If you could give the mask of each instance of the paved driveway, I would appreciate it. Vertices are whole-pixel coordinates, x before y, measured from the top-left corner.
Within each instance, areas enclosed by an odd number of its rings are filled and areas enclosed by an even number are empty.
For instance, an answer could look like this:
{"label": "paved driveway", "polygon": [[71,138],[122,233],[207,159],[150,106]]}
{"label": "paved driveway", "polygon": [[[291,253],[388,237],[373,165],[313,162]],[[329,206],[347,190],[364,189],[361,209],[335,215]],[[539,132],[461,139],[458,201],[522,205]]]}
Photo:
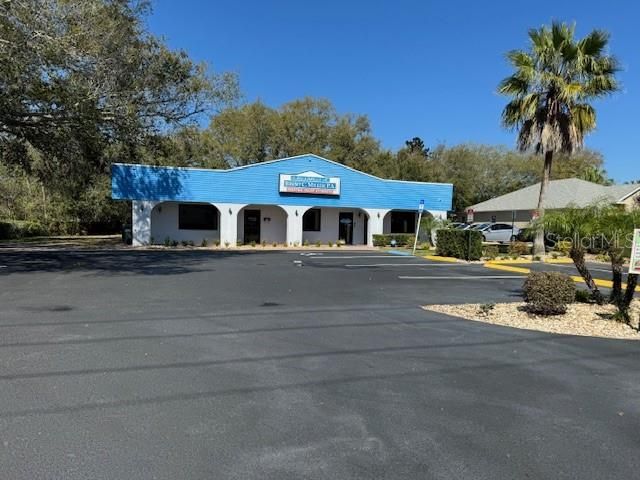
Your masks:
{"label": "paved driveway", "polygon": [[515,300],[523,279],[475,266],[459,266],[374,253],[343,253],[335,250],[317,256],[294,253],[114,252],[0,253],[0,464],[3,478],[18,479],[361,479],[541,479],[630,479],[640,472],[640,356],[638,343],[557,336],[469,322],[418,309],[420,303]]}

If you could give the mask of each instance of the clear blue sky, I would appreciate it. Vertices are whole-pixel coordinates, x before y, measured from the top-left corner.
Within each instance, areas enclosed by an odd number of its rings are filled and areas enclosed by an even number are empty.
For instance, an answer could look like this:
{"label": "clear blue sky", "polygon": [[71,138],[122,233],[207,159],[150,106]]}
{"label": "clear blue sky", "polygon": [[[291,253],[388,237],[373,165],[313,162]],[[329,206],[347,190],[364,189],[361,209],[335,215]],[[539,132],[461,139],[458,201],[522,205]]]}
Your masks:
{"label": "clear blue sky", "polygon": [[206,61],[216,70],[233,70],[239,74],[242,89],[248,101],[260,99],[273,107],[305,95],[329,98],[339,111],[368,114],[374,133],[387,148],[397,149],[408,138],[419,135],[430,147],[442,142],[451,145],[463,142],[514,145],[515,135],[500,128],[500,113],[506,100],[495,93],[498,82],[510,72],[503,56],[508,49],[527,47],[527,28],[537,27],[554,19],[576,23],[579,37],[596,27],[607,30],[612,34],[610,49],[621,61],[623,69],[619,77],[624,87],[621,92],[596,104],[598,112],[598,130],[587,138],[587,146],[603,152],[608,173],[618,181],[640,178],[637,148],[640,125],[635,121],[640,111],[640,41],[636,30],[640,20],[640,6],[630,0],[557,0],[465,1],[287,0],[181,0],[154,0],[149,25],[154,33],[164,36],[171,47],[185,49],[194,59]]}

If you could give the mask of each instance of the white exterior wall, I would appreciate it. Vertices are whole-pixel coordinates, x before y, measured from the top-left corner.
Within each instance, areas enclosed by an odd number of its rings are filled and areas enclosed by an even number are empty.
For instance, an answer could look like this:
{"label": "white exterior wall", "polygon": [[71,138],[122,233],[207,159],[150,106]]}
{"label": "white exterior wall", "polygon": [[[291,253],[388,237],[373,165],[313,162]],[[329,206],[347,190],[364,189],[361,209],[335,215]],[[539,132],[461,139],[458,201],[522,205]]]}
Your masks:
{"label": "white exterior wall", "polygon": [[189,229],[183,230],[179,229],[179,203],[171,202],[164,202],[156,205],[151,212],[151,239],[150,243],[157,244],[163,244],[167,236],[170,240],[183,241],[192,241],[198,246],[205,238],[209,244],[220,239],[220,212],[218,212],[218,230],[193,230]]}
{"label": "white exterior wall", "polygon": [[364,235],[364,227],[366,220],[366,214],[363,210],[344,208],[320,208],[321,212],[321,231],[304,231],[302,234],[303,242],[307,241],[312,244],[319,241],[324,244],[330,241],[334,243],[338,241],[339,237],[339,212],[352,212],[354,221],[353,230],[353,245],[361,245],[365,244]]}
{"label": "white exterior wall", "polygon": [[[378,209],[321,208],[321,230],[317,232],[302,232],[302,219],[305,212],[312,207],[306,206],[292,206],[229,204],[214,204],[219,212],[218,230],[179,230],[178,208],[179,202],[166,202],[132,201],[132,233],[134,246],[163,243],[166,237],[178,241],[192,241],[198,246],[205,238],[209,244],[219,240],[222,246],[237,246],[237,240],[242,240],[244,233],[244,208],[261,210],[261,240],[270,244],[274,242],[291,246],[302,245],[305,241],[312,244],[319,241],[323,244],[337,241],[339,236],[339,212],[352,212],[354,221],[353,238],[353,245],[365,245],[364,226],[367,221],[367,244],[371,246],[373,234],[390,233],[390,210]],[[427,211],[437,218],[446,218],[446,211]]]}
{"label": "white exterior wall", "polygon": [[132,246],[140,246],[149,245],[151,242],[151,212],[157,202],[145,201],[132,201]]}
{"label": "white exterior wall", "polygon": [[264,241],[271,245],[274,242],[283,245],[286,241],[286,232],[287,216],[284,210],[280,206],[266,205],[248,205],[239,212],[237,230],[237,240],[243,241],[244,237],[244,210],[260,210],[260,242]]}
{"label": "white exterior wall", "polygon": [[367,245],[373,246],[373,235],[383,234],[384,228],[384,223],[385,217],[389,210],[383,209],[365,209],[365,210],[369,217],[368,230],[368,238]]}

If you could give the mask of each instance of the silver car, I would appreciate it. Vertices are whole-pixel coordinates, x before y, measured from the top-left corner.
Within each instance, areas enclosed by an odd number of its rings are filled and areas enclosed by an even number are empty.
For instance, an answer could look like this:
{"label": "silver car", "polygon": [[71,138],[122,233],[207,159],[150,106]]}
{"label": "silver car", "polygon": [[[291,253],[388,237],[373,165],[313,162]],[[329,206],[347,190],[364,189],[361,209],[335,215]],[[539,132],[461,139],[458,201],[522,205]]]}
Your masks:
{"label": "silver car", "polygon": [[479,225],[474,229],[481,232],[485,242],[511,242],[516,240],[519,232],[519,228],[506,223],[488,223]]}

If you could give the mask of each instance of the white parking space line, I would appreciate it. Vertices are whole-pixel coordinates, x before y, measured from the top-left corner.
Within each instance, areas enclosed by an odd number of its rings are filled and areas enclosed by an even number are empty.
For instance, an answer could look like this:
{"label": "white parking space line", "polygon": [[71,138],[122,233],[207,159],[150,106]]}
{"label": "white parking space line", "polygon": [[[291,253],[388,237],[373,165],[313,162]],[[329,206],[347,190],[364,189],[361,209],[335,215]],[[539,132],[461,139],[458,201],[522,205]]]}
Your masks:
{"label": "white parking space line", "polygon": [[[413,267],[417,266],[422,267],[450,267],[455,264],[441,264],[419,263],[378,263],[376,264],[346,264],[343,266],[352,268],[363,267]],[[463,264],[457,264],[454,266],[466,266]]]}
{"label": "white parking space line", "polygon": [[[603,272],[611,274],[611,270],[599,268],[589,268],[588,267],[589,271],[594,271]],[[573,265],[572,265],[550,264],[556,267],[563,268],[575,268],[574,265]],[[628,272],[622,272],[626,274]]]}
{"label": "white parking space line", "polygon": [[522,279],[526,277],[526,275],[484,275],[482,276],[398,276],[399,279],[406,280],[474,280],[497,279]]}
{"label": "white parking space line", "polygon": [[371,258],[376,258],[397,259],[416,259],[412,256],[390,255],[349,255],[327,256],[322,256],[318,256],[314,258],[314,260],[335,259],[348,259]]}

